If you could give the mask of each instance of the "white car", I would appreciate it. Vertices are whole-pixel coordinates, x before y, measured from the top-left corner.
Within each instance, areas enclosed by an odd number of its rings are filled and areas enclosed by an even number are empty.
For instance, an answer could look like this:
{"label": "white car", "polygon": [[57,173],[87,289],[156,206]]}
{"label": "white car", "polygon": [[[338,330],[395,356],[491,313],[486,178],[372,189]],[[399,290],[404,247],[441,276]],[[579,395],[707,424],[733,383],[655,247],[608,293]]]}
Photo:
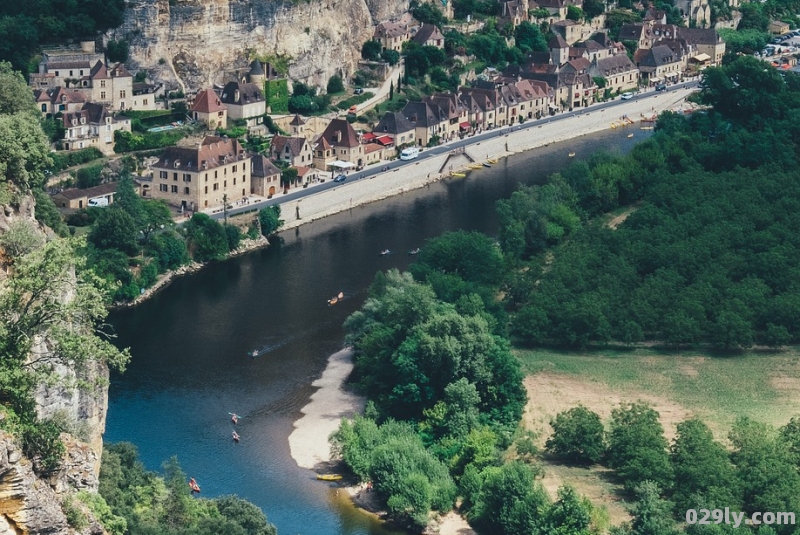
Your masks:
{"label": "white car", "polygon": [[630,92],[626,92],[621,95],[621,99],[625,100],[629,100],[633,98],[633,94]]}

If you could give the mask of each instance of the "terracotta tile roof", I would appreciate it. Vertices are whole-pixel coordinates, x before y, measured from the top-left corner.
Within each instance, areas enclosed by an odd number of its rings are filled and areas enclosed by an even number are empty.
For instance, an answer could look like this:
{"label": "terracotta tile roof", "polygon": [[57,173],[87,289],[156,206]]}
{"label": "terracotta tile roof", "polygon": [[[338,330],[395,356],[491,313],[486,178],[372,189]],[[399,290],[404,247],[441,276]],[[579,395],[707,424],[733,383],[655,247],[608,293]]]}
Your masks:
{"label": "terracotta tile roof", "polygon": [[328,141],[333,147],[342,146],[352,148],[359,145],[358,137],[355,131],[348,121],[341,119],[332,119],[321,135],[321,137]]}
{"label": "terracotta tile roof", "polygon": [[384,149],[384,146],[380,144],[376,143],[369,143],[364,146],[364,152],[365,154],[369,154],[374,152],[379,151]]}
{"label": "terracotta tile roof", "polygon": [[251,173],[253,177],[268,177],[278,175],[282,172],[265,156],[257,153],[256,155],[252,156]]}
{"label": "terracotta tile roof", "polygon": [[279,135],[275,135],[272,139],[270,147],[270,155],[274,158],[282,158],[285,154],[285,148],[288,146],[292,158],[299,156],[302,152],[307,142],[307,140],[303,137],[295,137]]}
{"label": "terracotta tile roof", "polygon": [[212,169],[232,162],[245,160],[247,157],[238,140],[211,136],[207,136],[199,146],[193,148],[187,147],[168,147],[156,163],[151,167],[170,170],[184,170],[196,172],[208,169]]}
{"label": "terracotta tile roof", "polygon": [[227,108],[222,102],[216,93],[210,89],[205,89],[198,92],[190,111],[202,113],[209,113],[227,110]]}
{"label": "terracotta tile roof", "polygon": [[444,37],[439,29],[434,24],[423,24],[412,38],[412,41],[422,45],[431,40],[443,40]]}
{"label": "terracotta tile roof", "polygon": [[73,200],[83,198],[91,198],[103,196],[116,192],[117,188],[117,182],[111,182],[84,189],[73,188],[64,190],[57,194],[69,200]]}
{"label": "terracotta tile roof", "polygon": [[400,37],[406,35],[408,32],[407,26],[402,25],[394,22],[390,22],[383,22],[377,25],[374,31],[374,38],[379,39],[386,37],[393,38]]}

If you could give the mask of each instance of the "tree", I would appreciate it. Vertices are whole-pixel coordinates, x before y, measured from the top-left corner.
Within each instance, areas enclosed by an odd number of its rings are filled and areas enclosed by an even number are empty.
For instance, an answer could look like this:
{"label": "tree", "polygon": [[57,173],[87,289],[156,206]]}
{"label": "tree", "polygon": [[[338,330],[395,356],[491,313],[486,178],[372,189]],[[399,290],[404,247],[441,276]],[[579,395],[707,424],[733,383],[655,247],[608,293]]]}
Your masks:
{"label": "tree", "polygon": [[440,9],[434,4],[425,2],[421,2],[412,7],[410,11],[416,20],[425,24],[431,24],[440,28],[448,21]]}
{"label": "tree", "polygon": [[583,9],[587,17],[591,19],[596,17],[600,15],[605,12],[606,5],[603,0],[586,0],[583,4]]}
{"label": "tree", "polygon": [[497,468],[489,468],[484,471],[484,481],[473,508],[468,517],[487,533],[494,533],[510,535],[526,535],[539,532],[545,520],[544,515],[549,503],[546,492],[539,482],[534,481],[534,474],[530,467],[522,463],[514,461]]}
{"label": "tree", "polygon": [[292,184],[296,183],[298,176],[298,172],[297,168],[290,167],[281,171],[281,184],[286,191]]}
{"label": "tree", "polygon": [[638,500],[633,510],[632,535],[677,535],[678,533],[674,526],[670,513],[672,506],[670,502],[661,499],[661,493],[657,484],[651,481],[643,481],[635,487],[634,491]]}
{"label": "tree", "polygon": [[591,504],[586,500],[581,499],[574,488],[570,486],[565,486],[558,489],[558,500],[548,509],[545,522],[549,533],[556,535],[589,535],[591,520]]}
{"label": "tree", "polygon": [[327,86],[327,93],[330,94],[339,93],[344,91],[344,85],[342,79],[339,75],[332,75],[329,80]]}
{"label": "tree", "polygon": [[[85,260],[75,254],[74,248],[82,244],[76,240],[58,238],[16,260],[13,273],[5,282],[0,298],[0,387],[5,404],[26,422],[36,422],[33,393],[36,387],[47,382],[58,384],[70,391],[77,386],[89,390],[100,386],[89,380],[87,372],[97,361],[123,370],[130,354],[113,346],[98,328],[107,315],[106,305],[109,288],[86,267]],[[34,342],[45,336],[50,351],[31,353]],[[59,365],[71,370],[73,381],[60,375],[58,371]]]}
{"label": "tree", "polygon": [[394,93],[394,85],[393,80],[391,83],[390,81],[389,100],[390,101],[394,100],[393,99]]}
{"label": "tree", "polygon": [[732,465],[724,447],[714,441],[711,431],[703,422],[697,419],[682,421],[677,427],[678,434],[671,448],[671,459],[674,472],[674,492],[672,498],[675,503],[675,512],[680,515],[690,508],[701,506],[709,508],[729,506],[738,509],[738,494]]}
{"label": "tree", "polygon": [[382,51],[380,55],[381,59],[382,59],[392,66],[397,65],[400,59],[400,53],[395,50],[391,49],[387,49]]}
{"label": "tree", "polygon": [[0,246],[4,251],[4,256],[12,263],[23,256],[42,246],[45,241],[45,237],[36,227],[36,225],[27,219],[16,219],[11,222],[8,229],[5,233],[0,235]]}
{"label": "tree", "polygon": [[546,40],[539,27],[534,25],[527,21],[523,21],[515,28],[514,33],[516,46],[526,51],[544,51],[548,50]]}
{"label": "tree", "polygon": [[270,236],[276,232],[279,228],[283,226],[284,222],[280,217],[281,214],[280,205],[273,205],[268,207],[262,208],[259,212],[258,217],[261,229],[261,233],[266,237]]}
{"label": "tree", "polygon": [[571,6],[567,6],[567,19],[575,21],[581,21],[586,17],[583,11],[580,7],[569,5]]}
{"label": "tree", "polygon": [[131,256],[137,254],[138,250],[136,236],[135,223],[132,217],[123,210],[113,206],[105,208],[93,226],[88,236],[88,241],[99,249],[106,249],[115,248]]}
{"label": "tree", "polygon": [[221,224],[210,218],[207,214],[201,213],[195,213],[190,220],[185,226],[187,238],[188,246],[193,258],[199,262],[204,262],[223,259],[228,252],[228,240],[225,230]]}
{"label": "tree", "polygon": [[225,224],[224,227],[229,251],[233,251],[239,248],[242,237],[242,233],[238,226],[235,225]]}
{"label": "tree", "polygon": [[380,59],[381,47],[382,49],[380,42],[371,39],[367,41],[362,45],[361,54],[362,58],[369,61],[377,61]]}
{"label": "tree", "polygon": [[109,61],[114,62],[119,62],[123,63],[127,61],[129,53],[129,44],[123,40],[118,41],[112,40],[107,43],[107,53]]}
{"label": "tree", "polygon": [[632,489],[647,479],[667,487],[671,483],[672,472],[667,451],[667,442],[664,436],[658,413],[646,404],[641,402],[623,404],[612,412],[611,430],[609,434],[607,458],[609,466],[615,469],[627,488]]}
{"label": "tree", "polygon": [[548,452],[568,461],[579,463],[593,464],[600,461],[605,451],[604,434],[604,428],[599,415],[580,405],[560,413],[550,422],[553,429],[553,434],[547,441],[545,447]]}

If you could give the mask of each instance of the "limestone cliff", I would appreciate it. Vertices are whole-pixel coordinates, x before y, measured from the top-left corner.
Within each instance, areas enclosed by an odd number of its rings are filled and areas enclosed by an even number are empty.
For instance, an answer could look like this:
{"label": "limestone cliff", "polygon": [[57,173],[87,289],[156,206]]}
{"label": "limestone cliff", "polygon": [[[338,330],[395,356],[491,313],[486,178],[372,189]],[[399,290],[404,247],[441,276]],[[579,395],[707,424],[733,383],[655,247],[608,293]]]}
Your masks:
{"label": "limestone cliff", "polygon": [[134,69],[147,69],[156,77],[174,81],[189,91],[223,82],[225,73],[245,67],[253,55],[266,56],[285,56],[290,58],[289,78],[324,87],[329,77],[334,74],[350,74],[355,71],[362,44],[372,36],[374,25],[384,19],[400,14],[409,6],[407,0],[128,0],[124,25],[108,33],[110,39],[126,39],[130,45],[130,62]]}
{"label": "limestone cliff", "polygon": [[[41,417],[59,416],[68,423],[70,429],[80,440],[66,433],[61,435],[67,450],[59,469],[45,480],[35,474],[30,460],[24,457],[15,438],[0,430],[0,534],[48,535],[101,534],[105,532],[85,509],[84,514],[89,520],[88,525],[79,531],[69,528],[62,504],[64,499],[79,490],[97,491],[107,404],[108,367],[98,363],[79,375],[63,366],[57,370],[65,379],[65,383],[96,384],[93,389],[84,390],[74,389],[69,390],[56,386],[42,386],[35,394],[37,411]],[[0,205],[0,236],[22,221],[30,225],[45,239],[56,239],[50,228],[39,225],[35,218],[35,202],[31,194],[16,194],[12,205]],[[9,268],[6,251],[0,246],[0,285]],[[40,356],[50,350],[45,336],[35,345],[34,352]]]}
{"label": "limestone cliff", "polygon": [[[0,533],[12,535],[64,535],[85,534],[100,535],[106,532],[84,509],[89,524],[79,531],[68,526],[67,518],[62,508],[64,493],[58,493],[49,482],[43,481],[34,474],[31,462],[22,455],[13,437],[0,431]],[[86,459],[79,460],[81,453],[93,454],[90,449],[78,447],[66,437],[70,460],[78,462],[71,467],[83,465],[85,468],[91,466],[92,462],[86,463]]]}

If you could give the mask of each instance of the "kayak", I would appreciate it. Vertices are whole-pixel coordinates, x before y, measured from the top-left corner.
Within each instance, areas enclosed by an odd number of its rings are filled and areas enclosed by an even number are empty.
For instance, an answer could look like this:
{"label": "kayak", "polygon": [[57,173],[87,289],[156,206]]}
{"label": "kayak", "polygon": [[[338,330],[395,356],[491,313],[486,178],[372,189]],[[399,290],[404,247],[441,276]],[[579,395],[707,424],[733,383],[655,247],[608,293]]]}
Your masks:
{"label": "kayak", "polygon": [[329,481],[337,481],[342,480],[343,476],[339,474],[320,474],[316,476],[318,480]]}

